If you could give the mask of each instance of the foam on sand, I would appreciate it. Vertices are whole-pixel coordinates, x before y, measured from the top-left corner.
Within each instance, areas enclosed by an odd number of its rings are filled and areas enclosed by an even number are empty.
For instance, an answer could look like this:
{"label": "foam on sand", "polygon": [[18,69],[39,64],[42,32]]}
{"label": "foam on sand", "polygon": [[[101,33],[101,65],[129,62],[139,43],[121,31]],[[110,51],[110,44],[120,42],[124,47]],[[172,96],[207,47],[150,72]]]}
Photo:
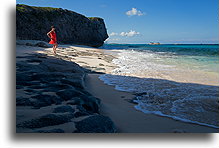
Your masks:
{"label": "foam on sand", "polygon": [[217,86],[202,85],[198,84],[186,83],[180,83],[161,79],[143,78],[115,75],[106,74],[99,77],[104,83],[110,85],[114,85],[116,90],[131,92],[136,94],[135,102],[139,103],[135,108],[145,113],[151,113],[163,116],[171,117],[171,118],[183,121],[195,123],[212,127],[217,128],[219,127],[218,114],[218,99],[219,95]]}
{"label": "foam on sand", "polygon": [[214,66],[219,62],[214,60],[215,57],[191,55],[190,54],[186,55],[176,54],[172,52],[166,52],[162,51],[156,52],[150,50],[122,49],[118,50],[117,58],[113,59],[113,63],[117,65],[118,67],[111,71],[111,74],[106,74],[99,77],[106,84],[115,86],[115,89],[122,91],[130,92],[136,94],[135,100],[138,104],[135,108],[145,113],[151,113],[179,120],[217,128],[219,127],[219,122],[218,118],[219,113],[218,108],[218,100],[219,96],[218,91],[219,86],[218,75],[218,69]]}

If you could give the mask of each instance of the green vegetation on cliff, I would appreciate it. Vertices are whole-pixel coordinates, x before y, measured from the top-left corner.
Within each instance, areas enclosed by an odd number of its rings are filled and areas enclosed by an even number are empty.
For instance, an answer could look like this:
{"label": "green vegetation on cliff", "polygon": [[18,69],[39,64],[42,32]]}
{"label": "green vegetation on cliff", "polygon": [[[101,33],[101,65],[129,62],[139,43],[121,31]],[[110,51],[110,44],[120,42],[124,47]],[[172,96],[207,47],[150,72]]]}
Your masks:
{"label": "green vegetation on cliff", "polygon": [[86,17],[89,19],[93,21],[99,21],[104,19],[97,17],[96,17]]}
{"label": "green vegetation on cliff", "polygon": [[[61,8],[45,7],[27,6],[29,5],[21,4],[17,4],[16,7],[16,11],[19,12],[23,12],[27,11],[31,9],[38,10],[46,12],[45,13],[54,11],[59,10],[64,10]],[[87,17],[89,20],[94,21],[98,21],[103,20],[102,18],[98,17]],[[68,11],[67,9],[66,11]]]}
{"label": "green vegetation on cliff", "polygon": [[62,8],[45,7],[42,7],[30,6],[22,4],[17,4],[16,7],[16,11],[28,11],[29,8],[36,9],[44,11],[52,11],[57,10]]}

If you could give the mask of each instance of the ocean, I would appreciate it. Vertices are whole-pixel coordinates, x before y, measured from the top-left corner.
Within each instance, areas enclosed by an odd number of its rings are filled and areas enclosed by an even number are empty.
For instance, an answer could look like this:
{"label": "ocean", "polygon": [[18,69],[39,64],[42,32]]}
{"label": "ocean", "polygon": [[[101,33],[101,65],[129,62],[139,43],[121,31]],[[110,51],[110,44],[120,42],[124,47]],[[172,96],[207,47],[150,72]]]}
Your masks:
{"label": "ocean", "polygon": [[171,118],[178,120],[216,128],[219,128],[219,52],[218,54],[219,45],[182,44],[180,45],[168,44],[158,45],[136,44],[105,44],[102,48],[108,53],[113,54],[115,57],[112,62],[117,66],[110,74],[104,74],[98,78],[108,85],[113,85],[118,90],[130,92],[136,95],[134,100],[137,104],[134,108],[148,114],[154,114]]}

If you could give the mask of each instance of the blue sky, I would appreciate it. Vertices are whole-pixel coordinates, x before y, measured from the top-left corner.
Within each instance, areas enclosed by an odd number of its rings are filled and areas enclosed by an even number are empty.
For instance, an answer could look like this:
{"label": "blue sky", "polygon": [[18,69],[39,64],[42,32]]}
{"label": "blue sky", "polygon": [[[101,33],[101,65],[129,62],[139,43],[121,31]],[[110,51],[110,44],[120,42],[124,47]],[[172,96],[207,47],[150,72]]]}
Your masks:
{"label": "blue sky", "polygon": [[154,42],[169,43],[218,43],[219,38],[218,33],[218,0],[17,0],[17,3],[22,4],[26,4],[34,6],[54,7],[68,9],[82,14],[86,16],[95,16],[103,18],[107,27],[107,31],[110,36],[107,42],[112,43],[148,43],[152,41]]}

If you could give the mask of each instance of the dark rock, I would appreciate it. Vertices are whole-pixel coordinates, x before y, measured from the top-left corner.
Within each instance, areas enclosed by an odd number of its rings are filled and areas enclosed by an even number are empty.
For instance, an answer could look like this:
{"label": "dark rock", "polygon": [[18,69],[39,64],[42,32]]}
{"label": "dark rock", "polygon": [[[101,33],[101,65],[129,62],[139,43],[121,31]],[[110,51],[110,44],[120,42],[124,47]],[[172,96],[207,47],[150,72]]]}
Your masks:
{"label": "dark rock", "polygon": [[186,131],[182,129],[175,129],[174,128],[173,133],[186,133]]}
{"label": "dark rock", "polygon": [[56,94],[62,98],[63,99],[67,101],[68,100],[73,99],[71,98],[76,97],[82,94],[81,93],[81,92],[78,91],[73,89],[65,89],[67,90],[62,90],[57,92]]}
{"label": "dark rock", "polygon": [[24,44],[27,46],[33,46],[33,44],[29,43]]}
{"label": "dark rock", "polygon": [[75,110],[70,106],[66,106],[68,105],[64,106],[56,107],[53,112],[54,113],[61,113],[68,112],[73,113]]}
{"label": "dark rock", "polygon": [[34,100],[32,101],[31,102],[32,105],[30,105],[34,107],[34,109],[39,109],[39,108],[51,105],[51,104],[48,103],[43,101]]}
{"label": "dark rock", "polygon": [[74,113],[74,115],[77,119],[77,117],[90,115],[90,114],[86,112],[82,112],[78,111],[79,112]]}
{"label": "dark rock", "polygon": [[92,115],[92,112],[91,112],[87,110],[81,105],[77,105],[76,107],[78,110],[79,111],[75,112],[74,116],[76,117],[88,115]]}
{"label": "dark rock", "polygon": [[60,84],[53,82],[55,83],[49,82],[51,83],[47,84],[47,88],[44,89],[48,90],[46,91],[57,92],[61,90],[65,90],[68,89],[66,90],[70,89],[71,90],[75,90],[73,86],[68,85],[64,84]]}
{"label": "dark rock", "polygon": [[73,114],[65,114],[59,115],[51,114],[47,114],[49,115],[45,115],[38,118],[27,121],[21,122],[23,123],[17,124],[18,129],[19,128],[31,128],[31,129],[44,127],[49,126],[57,125],[67,123],[65,122],[70,122],[71,120],[74,116]]}
{"label": "dark rock", "polygon": [[16,63],[16,68],[17,68],[21,71],[15,75],[18,77],[18,74],[22,74],[20,73],[24,74],[24,75],[20,75],[20,77],[24,76],[25,74],[24,71],[26,72],[30,71],[30,67],[29,66],[31,65],[27,64],[26,60],[25,62],[23,61],[18,62],[20,63]]}
{"label": "dark rock", "polygon": [[65,84],[68,84],[72,86],[80,88],[84,88],[83,84],[81,79],[62,79],[61,82]]}
{"label": "dark rock", "polygon": [[84,94],[84,95],[91,96],[93,96],[91,94],[84,89],[80,89],[80,92]]}
{"label": "dark rock", "polygon": [[82,107],[82,105],[77,105],[76,107],[79,111],[84,112],[86,112],[85,108]]}
{"label": "dark rock", "polygon": [[86,103],[82,104],[82,107],[86,109],[88,111],[95,113],[99,113],[100,103],[100,99],[96,98],[97,97],[82,95],[84,96],[80,96],[80,98]]}
{"label": "dark rock", "polygon": [[[47,42],[50,41],[46,35],[50,30],[51,25],[55,25],[59,43],[76,44],[88,45],[89,46],[98,47],[102,46],[104,42],[108,37],[107,31],[104,22],[103,18],[93,17],[89,18],[75,12],[59,8],[39,7],[35,7],[24,5],[19,5],[19,3],[16,7],[16,35],[17,39],[24,40],[39,40]],[[46,46],[41,43],[37,46]],[[29,43],[28,43],[28,46],[35,46]]]}
{"label": "dark rock", "polygon": [[21,72],[17,72],[16,75],[16,81],[28,81],[33,80],[30,78],[32,77],[27,74],[29,73]]}
{"label": "dark rock", "polygon": [[65,77],[62,73],[62,75],[59,74],[59,75],[52,73],[44,72],[42,73],[38,73],[31,76],[31,79],[37,81],[35,80],[39,80],[43,82],[50,82],[48,81],[53,82],[54,82],[54,80],[58,81],[56,80],[61,79]]}
{"label": "dark rock", "polygon": [[79,105],[84,104],[84,101],[78,97],[75,97],[70,100],[66,102],[66,104],[71,105]]}
{"label": "dark rock", "polygon": [[99,105],[96,104],[92,102],[87,103],[86,101],[86,104],[82,104],[82,107],[86,109],[88,111],[94,113],[99,113]]}
{"label": "dark rock", "polygon": [[97,98],[92,96],[84,95],[86,94],[81,94],[76,97],[78,97],[83,101],[80,101],[80,104],[77,104],[78,109],[80,110],[81,108],[87,112],[92,113],[99,113],[100,104],[100,100]]}
{"label": "dark rock", "polygon": [[[56,125],[62,124],[68,122],[70,122],[72,118],[83,116],[89,116],[99,112],[100,104],[100,100],[92,95],[84,89],[84,82],[85,70],[77,64],[50,57],[46,57],[42,54],[30,54],[27,56],[22,56],[28,61],[17,61],[16,69],[17,71],[17,76],[16,85],[17,89],[24,88],[24,90],[17,92],[19,96],[23,96],[22,92],[31,96],[30,98],[16,97],[16,106],[31,106],[36,109],[54,104],[61,104],[64,100],[67,105],[63,105],[55,108],[52,114],[48,114],[34,119],[22,122],[17,124],[17,128],[32,128],[32,129]],[[83,121],[78,123],[78,132],[114,132],[114,130],[109,130],[113,125],[112,121],[106,117],[90,117]],[[35,132],[49,133],[64,132],[59,129],[55,129],[53,130],[37,130],[32,132]],[[40,64],[27,64],[31,62],[37,62]],[[84,127],[84,123],[92,121],[92,122],[85,126]],[[72,105],[76,106],[76,109],[72,108],[71,104]],[[57,94],[53,96],[50,92]],[[91,127],[94,130],[90,130]]]}
{"label": "dark rock", "polygon": [[39,130],[33,132],[35,133],[64,133],[64,130],[60,129],[52,129],[50,130]]}
{"label": "dark rock", "polygon": [[34,63],[41,63],[42,61],[38,59],[29,59],[31,60],[27,60],[27,62]]}
{"label": "dark rock", "polygon": [[37,58],[46,59],[48,58],[44,55],[38,55]]}
{"label": "dark rock", "polygon": [[63,73],[62,77],[65,73],[80,73],[82,76],[84,73],[84,69],[77,64],[75,63],[62,60],[58,59],[49,59],[51,60],[46,60],[40,64],[40,66],[48,68],[47,69],[48,73],[61,72]]}
{"label": "dark rock", "polygon": [[19,85],[17,83],[16,88],[17,89],[23,89],[25,87],[21,85]]}
{"label": "dark rock", "polygon": [[77,129],[76,132],[81,133],[115,133],[116,131],[115,126],[111,119],[108,117],[101,115],[93,115],[95,116],[91,116],[81,121],[75,123],[77,124],[75,125]]}
{"label": "dark rock", "polygon": [[16,105],[19,106],[31,106],[32,104],[30,100],[28,99],[30,98],[18,97],[16,99]]}
{"label": "dark rock", "polygon": [[[23,45],[23,44],[17,41],[16,40],[16,45]],[[17,57],[15,58],[19,58],[21,57]]]}
{"label": "dark rock", "polygon": [[95,68],[95,71],[104,70],[106,69],[104,68]]}
{"label": "dark rock", "polygon": [[44,42],[39,42],[34,45],[40,47],[48,48],[51,47],[46,43]]}
{"label": "dark rock", "polygon": [[37,93],[39,92],[33,89],[25,89],[25,92],[32,93],[30,94]]}
{"label": "dark rock", "polygon": [[40,94],[32,97],[33,99],[31,102],[33,107],[34,106],[35,108],[39,108],[51,105],[52,104],[59,104],[63,101],[62,99],[57,97],[53,95],[42,95]]}
{"label": "dark rock", "polygon": [[43,89],[48,87],[45,85],[34,85],[34,84],[30,82],[26,82],[22,85],[29,86],[28,88],[33,89]]}
{"label": "dark rock", "polygon": [[34,82],[30,81],[32,80],[30,76],[26,74],[16,74],[16,85],[27,86],[37,85],[41,84],[38,82]]}

